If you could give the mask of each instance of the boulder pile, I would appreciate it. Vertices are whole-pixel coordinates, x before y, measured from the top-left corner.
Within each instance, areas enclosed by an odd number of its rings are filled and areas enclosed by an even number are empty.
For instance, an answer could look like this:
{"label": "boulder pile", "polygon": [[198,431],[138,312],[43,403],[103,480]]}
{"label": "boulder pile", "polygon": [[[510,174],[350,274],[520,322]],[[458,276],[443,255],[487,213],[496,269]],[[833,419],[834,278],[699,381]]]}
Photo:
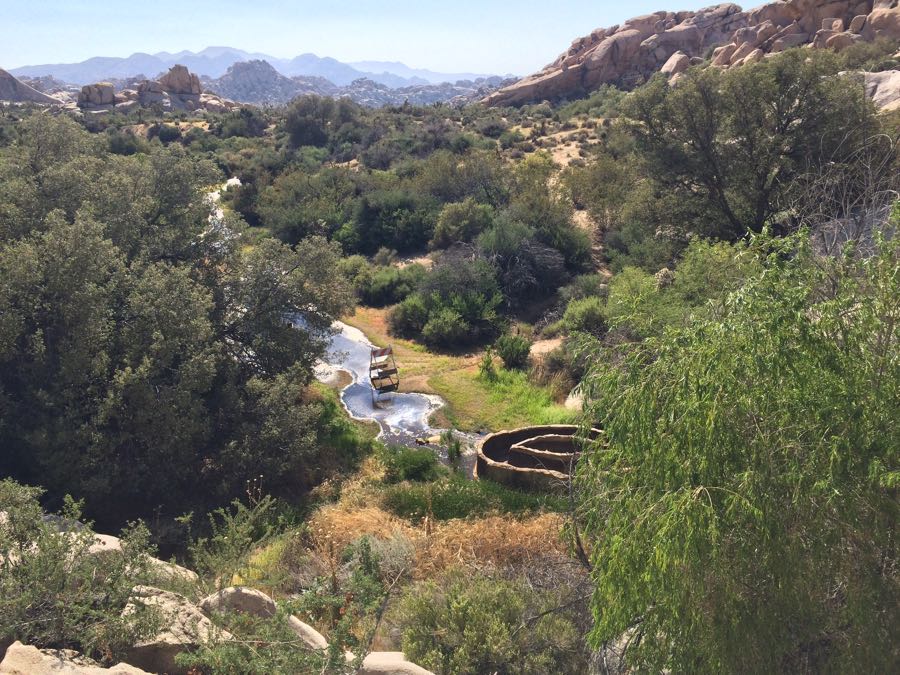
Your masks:
{"label": "boulder pile", "polygon": [[[214,640],[231,640],[234,636],[211,621],[211,617],[223,617],[227,620],[227,614],[241,613],[264,618],[274,617],[278,606],[267,594],[248,587],[229,587],[218,591],[195,603],[180,594],[150,586],[138,586],[133,589],[130,601],[123,611],[123,616],[149,608],[160,613],[163,620],[162,627],[157,634],[145,639],[128,650],[126,661],[107,669],[72,650],[42,650],[16,642],[9,646],[0,665],[0,675],[38,675],[63,673],[67,675],[144,675],[148,673],[168,673],[172,675],[186,675],[188,670],[177,665],[177,655],[197,648]],[[434,675],[427,670],[407,660],[402,652],[372,652],[366,655],[358,672],[362,675]],[[314,628],[295,616],[287,616],[287,626],[297,637],[299,646],[304,649],[327,650],[329,645],[325,637]],[[356,659],[350,652],[344,655],[349,663]],[[104,543],[104,551],[115,550]]]}
{"label": "boulder pile", "polygon": [[115,93],[114,86],[107,81],[83,86],[77,101],[78,107],[87,112],[99,113],[112,111],[129,112],[139,107],[158,107],[164,110],[186,110],[190,111],[205,110],[213,112],[225,112],[239,107],[233,101],[203,92],[199,78],[182,65],[175,65],[165,74],[157,80],[145,80],[139,83],[137,88],[127,88]]}
{"label": "boulder pile", "polygon": [[541,71],[493,93],[482,101],[489,105],[517,105],[533,101],[574,97],[606,84],[628,87],[636,85],[661,69],[675,79],[689,66],[710,59],[713,66],[728,68],[755,62],[791,47],[804,46],[839,50],[861,41],[872,41],[880,38],[900,39],[900,7],[897,0],[779,0],[745,12],[737,4],[720,4],[693,12],[659,12],[630,19],[623,24],[599,29],[573,42],[569,49]]}

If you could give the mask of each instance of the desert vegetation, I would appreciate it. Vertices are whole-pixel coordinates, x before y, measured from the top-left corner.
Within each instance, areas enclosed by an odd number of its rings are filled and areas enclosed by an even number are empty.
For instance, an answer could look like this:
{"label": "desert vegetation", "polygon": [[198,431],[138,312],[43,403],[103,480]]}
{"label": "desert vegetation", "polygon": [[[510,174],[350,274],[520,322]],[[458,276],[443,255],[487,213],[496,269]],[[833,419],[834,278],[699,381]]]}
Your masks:
{"label": "desert vegetation", "polygon": [[[888,56],[881,43],[834,53],[797,49],[728,71],[695,66],[673,85],[659,75],[627,92],[608,85],[579,100],[504,108],[402,105],[371,110],[347,101],[305,95],[285,106],[198,115],[145,109],[76,118],[24,106],[0,108],[0,642],[77,649],[108,666],[160,629],[155,612],[124,612],[134,587],[151,585],[195,602],[229,586],[252,586],[278,603],[270,615],[210,613],[210,638],[177,657],[183,672],[356,672],[371,651],[399,651],[433,673],[736,672],[891,672],[900,661],[897,644],[898,321],[898,112],[878,113],[849,68],[877,69]],[[338,318],[361,330],[375,346],[392,344],[407,390],[442,396],[433,424],[449,432],[421,447],[397,447],[345,412],[336,391],[313,377]],[[478,433],[557,422],[601,429],[563,491],[531,492],[471,478],[465,464]],[[312,650],[289,629],[290,617],[314,627],[328,644]],[[93,532],[121,533],[121,550],[97,556]],[[159,557],[197,572],[160,578]],[[232,177],[216,212],[206,196]]]}

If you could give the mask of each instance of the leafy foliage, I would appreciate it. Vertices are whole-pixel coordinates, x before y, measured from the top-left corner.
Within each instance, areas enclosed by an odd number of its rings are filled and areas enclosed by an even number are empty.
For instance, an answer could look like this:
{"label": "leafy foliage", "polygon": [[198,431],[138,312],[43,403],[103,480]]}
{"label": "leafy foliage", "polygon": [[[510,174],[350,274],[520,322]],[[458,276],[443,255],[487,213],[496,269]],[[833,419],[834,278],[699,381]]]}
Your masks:
{"label": "leafy foliage", "polygon": [[499,338],[495,343],[494,347],[507,369],[520,369],[527,365],[531,347],[530,341],[522,335],[507,333]]}
{"label": "leafy foliage", "polygon": [[463,252],[447,253],[441,260],[422,280],[416,293],[410,296],[393,310],[389,320],[393,332],[402,336],[421,337],[428,345],[447,348],[482,342],[498,333],[503,321],[498,312],[502,300],[492,267],[484,260],[469,257]]}
{"label": "leafy foliage", "polygon": [[587,381],[594,402],[589,414],[605,431],[603,443],[580,463],[581,508],[593,549],[595,644],[615,639],[632,627],[641,634],[629,650],[628,662],[636,668],[714,671],[888,669],[897,659],[891,636],[898,619],[897,551],[895,537],[900,365],[896,328],[898,313],[897,242],[882,242],[873,257],[818,258],[803,235],[781,241],[761,236],[754,243],[765,270],[728,299],[717,316],[701,318],[632,349],[621,369],[597,354]]}
{"label": "leafy foliage", "polygon": [[94,532],[79,523],[80,506],[69,498],[60,516],[45,517],[38,501],[43,491],[5,479],[0,482],[0,502],[4,510],[0,526],[0,641],[15,640],[42,648],[70,648],[111,663],[121,658],[127,648],[158,630],[161,617],[146,613],[122,614],[133,587],[149,578],[147,558],[149,532],[142,526],[132,526],[123,533],[121,549],[98,553],[91,551],[96,542]]}
{"label": "leafy foliage", "polygon": [[428,515],[438,520],[462,518],[494,511],[509,513],[527,513],[546,509],[563,511],[567,508],[566,500],[553,496],[528,493],[488,481],[474,481],[455,473],[448,478],[437,482],[424,484],[403,484],[390,487],[383,493],[383,503],[386,509],[397,515],[414,521]]}
{"label": "leafy foliage", "polygon": [[587,665],[576,626],[565,614],[550,611],[553,601],[550,593],[538,594],[522,582],[450,572],[440,583],[427,582],[411,587],[401,600],[395,620],[401,632],[403,649],[408,658],[442,675],[497,672],[526,674],[583,672]]}
{"label": "leafy foliage", "polygon": [[851,155],[856,144],[875,127],[872,104],[866,100],[862,88],[840,77],[825,77],[837,71],[829,54],[810,56],[802,50],[790,50],[750,68],[690,70],[678,87],[670,88],[663,77],[656,77],[626,102],[625,113],[637,123],[633,128],[639,149],[654,179],[685,202],[700,199],[695,208],[703,208],[710,229],[700,233],[736,238],[750,231],[758,231],[777,210],[779,197],[790,188],[792,178],[809,169],[807,163],[840,161]]}
{"label": "leafy foliage", "polygon": [[392,483],[410,480],[415,481],[433,481],[441,474],[440,466],[433,451],[427,448],[409,448],[399,446],[386,448],[382,454],[382,461],[385,465],[385,482]]}
{"label": "leafy foliage", "polygon": [[[103,146],[67,119],[37,115],[23,122],[17,144],[4,153],[0,168],[0,389],[0,472],[42,482],[56,502],[68,491],[87,499],[88,513],[110,528],[161,507],[169,518],[185,510],[213,506],[241,494],[246,479],[262,471],[275,494],[295,493],[300,475],[307,475],[321,448],[316,442],[322,406],[306,395],[313,364],[326,345],[332,320],[351,305],[350,290],[342,276],[333,274],[340,251],[324,239],[305,240],[292,249],[268,238],[251,247],[240,246],[242,223],[231,218],[211,223],[203,194],[216,175],[210,166],[187,155],[177,144],[130,156],[107,155]],[[286,319],[302,320],[302,329],[291,326]]]}

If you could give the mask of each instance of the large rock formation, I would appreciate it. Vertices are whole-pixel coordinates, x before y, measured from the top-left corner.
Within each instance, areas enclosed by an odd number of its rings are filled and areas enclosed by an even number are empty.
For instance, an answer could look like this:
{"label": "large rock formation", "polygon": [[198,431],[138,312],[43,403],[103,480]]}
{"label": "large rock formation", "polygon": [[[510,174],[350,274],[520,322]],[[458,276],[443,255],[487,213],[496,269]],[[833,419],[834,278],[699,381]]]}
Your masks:
{"label": "large rock formation", "polygon": [[371,107],[378,107],[386,105],[401,105],[405,102],[415,105],[427,105],[437,102],[448,102],[455,105],[479,100],[499,86],[503,80],[499,78],[479,79],[475,81],[464,80],[453,83],[424,84],[395,88],[371,79],[361,78],[342,86],[337,86],[323,77],[309,76],[285,77],[266,61],[253,60],[233,64],[223,76],[217,79],[205,78],[202,83],[206,89],[232,100],[258,105],[278,105],[287,103],[299,96],[311,94],[336,98],[348,98],[359,104]]}
{"label": "large rock formation", "polygon": [[164,91],[181,96],[199,96],[202,92],[198,75],[190,73],[186,67],[182,65],[175,65],[163,76],[159,79],[159,83]]}
{"label": "large rock formation", "polygon": [[324,96],[333,96],[338,94],[339,88],[324,78],[304,76],[290,78],[283,75],[267,62],[260,60],[234,63],[223,76],[215,80],[206,81],[207,88],[232,100],[261,105],[274,105],[283,104],[303,94],[314,94]]}
{"label": "large rock formation", "polygon": [[565,98],[580,95],[607,83],[629,88],[667,66],[670,76],[677,76],[684,68],[685,60],[668,63],[678,51],[688,59],[711,57],[714,66],[732,67],[754,62],[790,47],[808,45],[813,48],[842,49],[857,42],[881,38],[900,39],[900,8],[897,0],[779,0],[745,12],[736,4],[722,4],[692,12],[660,12],[631,19],[621,25],[598,30],[573,42],[570,48],[541,71],[495,92],[483,100],[490,105],[517,105],[537,100]]}
{"label": "large rock formation", "polygon": [[0,69],[0,101],[18,102],[19,103],[30,102],[44,104],[60,104],[59,100],[40,92],[19,80],[5,70]]}
{"label": "large rock formation", "polygon": [[138,83],[136,88],[128,88],[116,93],[112,83],[104,82],[84,86],[78,98],[78,107],[88,112],[108,112],[114,110],[127,113],[136,108],[156,106],[164,110],[207,110],[213,112],[224,112],[238,107],[234,102],[217,96],[204,93],[197,75],[190,73],[183,65],[175,65],[165,74],[157,80],[144,80]]}

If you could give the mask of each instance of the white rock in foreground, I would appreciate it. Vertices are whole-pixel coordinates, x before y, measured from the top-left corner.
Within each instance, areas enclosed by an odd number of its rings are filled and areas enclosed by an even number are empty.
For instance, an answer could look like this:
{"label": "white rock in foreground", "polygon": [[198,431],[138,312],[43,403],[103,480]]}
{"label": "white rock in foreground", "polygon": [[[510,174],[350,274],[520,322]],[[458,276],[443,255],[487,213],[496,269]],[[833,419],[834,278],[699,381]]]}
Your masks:
{"label": "white rock in foreground", "polygon": [[434,675],[433,673],[411,662],[407,661],[403,652],[371,652],[365,658],[359,673],[363,675]]}
{"label": "white rock in foreground", "polygon": [[223,614],[227,612],[240,612],[264,618],[273,617],[276,612],[276,604],[269,596],[255,589],[244,587],[227,587],[201,600],[198,606],[207,614],[214,613]]}
{"label": "white rock in foreground", "polygon": [[294,616],[288,617],[288,626],[302,642],[303,641],[309,649],[328,650],[328,643],[324,636],[311,626]]}
{"label": "white rock in foreground", "polygon": [[96,665],[90,660],[71,650],[40,650],[32,646],[27,646],[17,641],[8,648],[5,656],[0,665],[0,675],[150,675],[145,671],[124,663],[120,663],[107,669]]}
{"label": "white rock in foreground", "polygon": [[176,666],[175,657],[180,653],[191,650],[214,639],[231,640],[232,636],[226,631],[219,629],[193,604],[181,595],[148,586],[138,586],[133,589],[132,599],[123,612],[126,615],[141,611],[144,607],[158,610],[163,616],[163,627],[158,634],[137,644],[129,650],[127,657],[128,661],[148,670],[172,675],[186,671]]}

